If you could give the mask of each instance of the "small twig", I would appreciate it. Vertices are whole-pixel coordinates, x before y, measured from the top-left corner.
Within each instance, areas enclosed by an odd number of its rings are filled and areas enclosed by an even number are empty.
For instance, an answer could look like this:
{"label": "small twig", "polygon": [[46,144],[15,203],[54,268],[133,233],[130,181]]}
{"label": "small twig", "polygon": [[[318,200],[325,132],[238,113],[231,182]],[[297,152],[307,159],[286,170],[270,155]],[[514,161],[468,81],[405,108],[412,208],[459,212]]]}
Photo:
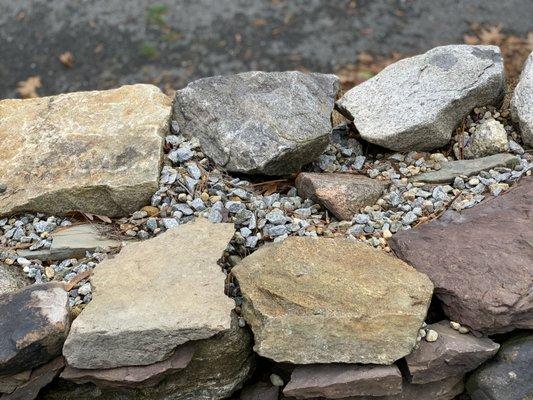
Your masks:
{"label": "small twig", "polygon": [[64,283],[64,287],[66,291],[69,291],[73,289],[78,283],[87,278],[93,273],[93,269],[89,269],[80,273],[67,283]]}

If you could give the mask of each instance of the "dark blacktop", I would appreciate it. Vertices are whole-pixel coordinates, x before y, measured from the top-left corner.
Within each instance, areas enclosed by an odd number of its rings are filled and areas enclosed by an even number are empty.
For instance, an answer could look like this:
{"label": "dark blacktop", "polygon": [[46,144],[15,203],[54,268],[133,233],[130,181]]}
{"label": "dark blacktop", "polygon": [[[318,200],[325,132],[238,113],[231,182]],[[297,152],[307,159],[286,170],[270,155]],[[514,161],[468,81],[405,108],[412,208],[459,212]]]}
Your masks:
{"label": "dark blacktop", "polygon": [[[176,89],[199,77],[253,70],[273,70],[304,69],[322,72],[332,72],[347,64],[353,63],[360,52],[386,56],[392,52],[415,54],[441,44],[461,43],[472,22],[490,25],[501,24],[503,32],[522,35],[533,29],[533,0],[177,0],[0,0],[0,98],[17,97],[17,83],[31,76],[40,76],[43,86],[37,92],[42,95],[79,90],[108,88],[135,82],[148,82]],[[59,55],[68,51],[74,56],[74,68],[67,68],[59,60]]]}

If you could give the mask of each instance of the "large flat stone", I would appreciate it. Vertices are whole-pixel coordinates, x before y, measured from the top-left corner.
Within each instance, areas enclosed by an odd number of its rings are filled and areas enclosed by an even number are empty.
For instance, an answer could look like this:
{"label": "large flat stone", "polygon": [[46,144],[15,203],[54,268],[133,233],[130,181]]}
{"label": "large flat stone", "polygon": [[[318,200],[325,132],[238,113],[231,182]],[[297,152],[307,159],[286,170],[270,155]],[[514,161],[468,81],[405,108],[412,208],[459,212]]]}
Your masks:
{"label": "large flat stone", "polygon": [[298,399],[309,399],[321,397],[328,399],[340,399],[352,396],[379,396],[397,394],[402,391],[402,376],[399,370],[395,365],[389,366],[370,366],[334,364],[297,366],[291,375],[291,379],[283,391],[284,395]]}
{"label": "large flat stone", "polygon": [[357,214],[362,207],[374,205],[381,195],[386,187],[386,183],[361,175],[334,173],[305,173],[299,174],[296,180],[296,185],[299,195],[304,198],[309,198],[316,202],[320,203],[341,220],[351,220],[355,214]]}
{"label": "large flat stone", "polygon": [[68,294],[60,283],[49,283],[47,284],[29,286],[18,291],[0,295],[0,375],[10,375],[32,369],[60,355],[62,347],[70,326],[68,303]]}
{"label": "large flat stone", "polygon": [[224,275],[217,263],[235,231],[232,224],[213,224],[204,219],[198,219],[190,223],[171,229],[155,238],[125,246],[118,255],[99,264],[91,280],[93,288],[93,299],[74,322],[64,347],[63,353],[69,365],[81,369],[102,369],[153,364],[169,357],[177,346],[188,341],[208,338],[230,327],[230,313],[235,303],[224,294]]}
{"label": "large flat stone", "polygon": [[194,348],[194,356],[187,367],[168,376],[156,386],[141,388],[102,388],[90,383],[80,385],[60,379],[42,394],[42,400],[111,400],[124,399],[147,400],[217,400],[226,399],[239,389],[252,372],[254,357],[252,350],[252,338],[249,329],[238,327],[237,318],[233,317],[231,328],[210,338],[193,342]]}
{"label": "large flat stone", "polygon": [[524,335],[513,338],[504,342],[500,350],[495,358],[482,366],[471,375],[467,382],[467,390],[473,400],[528,400],[533,399],[533,334]]}
{"label": "large flat stone", "polygon": [[181,132],[186,136],[198,138],[204,153],[218,165],[229,171],[273,175],[289,174],[299,170],[302,165],[309,163],[318,157],[328,144],[331,127],[330,119],[339,85],[338,79],[335,75],[307,74],[295,71],[285,72],[260,72],[256,71],[227,76],[219,76],[201,79],[191,83],[184,89],[177,91],[174,106],[174,118],[179,124]]}
{"label": "large flat stone", "polygon": [[[386,396],[355,398],[353,400],[450,400],[455,399],[457,395],[461,394],[464,390],[464,381],[463,377],[452,377],[443,380],[426,384],[412,384],[404,382],[402,387],[402,391],[398,394]],[[353,399],[344,399],[345,400],[352,400]]]}
{"label": "large flat stone", "polygon": [[455,177],[464,175],[465,176],[470,176],[475,175],[482,171],[488,170],[497,167],[513,167],[519,163],[518,158],[511,154],[503,153],[477,159],[467,160],[457,160],[443,163],[440,170],[423,173],[415,176],[411,179],[416,182],[439,183],[450,183],[454,181]]}
{"label": "large flat stone", "polygon": [[171,108],[171,100],[153,85],[132,85],[106,91],[79,92],[26,100],[0,100],[0,180],[8,187],[0,196],[0,216],[28,211],[60,214],[70,210],[78,210],[111,216],[126,215],[149,203],[150,197],[158,188],[159,171],[163,152],[163,137],[168,130]]}
{"label": "large flat stone", "polygon": [[438,333],[438,338],[436,342],[421,341],[419,347],[405,358],[410,377],[410,381],[415,384],[421,384],[438,381],[451,377],[459,377],[474,369],[493,356],[498,351],[499,345],[488,338],[477,338],[470,334],[462,334],[450,327],[449,320],[427,326]]}
{"label": "large flat stone", "polygon": [[399,257],[430,277],[435,286],[435,292],[449,318],[475,330],[489,334],[505,332],[515,329],[533,329],[533,292],[530,287],[533,274],[533,225],[531,221],[533,202],[533,177],[525,177],[506,194],[486,201],[475,207],[461,212],[448,211],[440,218],[407,231],[398,232],[388,243]]}
{"label": "large flat stone", "polygon": [[519,125],[521,136],[524,143],[529,147],[533,147],[533,52],[526,60],[520,79],[514,91],[511,103],[511,113],[514,121],[516,121]]}
{"label": "large flat stone", "polygon": [[426,315],[433,288],[429,279],[398,259],[364,244],[344,239],[290,237],[281,243],[267,244],[240,262],[232,271],[239,283],[243,296],[243,316],[253,329],[255,340],[255,351],[262,356],[281,362],[289,362],[297,364],[328,363],[340,362],[344,363],[389,364],[409,353],[415,345],[418,331]]}
{"label": "large flat stone", "polygon": [[110,369],[79,369],[67,366],[61,374],[61,378],[80,384],[91,382],[100,387],[120,387],[153,386],[157,384],[167,376],[188,366],[194,354],[194,346],[189,342],[178,347],[173,355],[166,359],[151,365],[122,367]]}
{"label": "large flat stone", "polygon": [[353,121],[362,138],[370,142],[396,151],[429,150],[446,145],[449,141],[456,126],[474,107],[498,103],[503,97],[505,82],[502,56],[498,47],[490,46],[451,45],[437,47],[424,54],[401,60],[389,66],[374,77],[346,92],[342,98],[337,102],[337,106],[346,117]]}

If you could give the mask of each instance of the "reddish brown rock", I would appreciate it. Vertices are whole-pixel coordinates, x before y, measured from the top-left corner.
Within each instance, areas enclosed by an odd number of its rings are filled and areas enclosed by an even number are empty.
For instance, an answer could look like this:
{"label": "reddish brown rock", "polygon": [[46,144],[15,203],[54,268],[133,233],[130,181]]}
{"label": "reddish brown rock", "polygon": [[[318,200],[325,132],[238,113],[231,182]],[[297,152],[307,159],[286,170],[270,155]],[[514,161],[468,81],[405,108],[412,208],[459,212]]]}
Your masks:
{"label": "reddish brown rock", "polygon": [[291,379],[283,391],[284,395],[298,399],[310,399],[322,397],[329,399],[339,399],[354,396],[378,396],[398,394],[402,389],[402,377],[399,370],[395,365],[387,366],[367,366],[344,364],[323,364],[317,365],[297,366],[291,375]]}
{"label": "reddish brown rock", "polygon": [[279,392],[279,387],[273,386],[272,384],[263,382],[258,383],[247,387],[243,389],[240,395],[239,400],[278,400]]}
{"label": "reddish brown rock", "polygon": [[395,395],[387,396],[373,397],[355,398],[352,400],[451,400],[464,391],[464,382],[463,377],[452,377],[444,380],[420,385],[412,384],[404,382],[401,393]]}
{"label": "reddish brown rock", "polygon": [[533,212],[533,177],[524,177],[517,186],[501,196],[488,200],[473,208],[460,213],[449,211],[440,218],[413,229],[397,233],[389,242],[396,255],[420,271],[427,274],[435,286],[435,293],[442,303],[444,311],[450,319],[487,334],[506,332],[516,329],[533,329],[533,291],[530,286],[533,273],[533,224],[530,219]]}
{"label": "reddish brown rock", "polygon": [[408,370],[411,376],[411,382],[415,384],[422,384],[442,380],[454,376],[459,377],[476,368],[495,354],[499,350],[499,345],[488,338],[477,338],[470,334],[462,334],[451,328],[448,321],[442,321],[427,327],[438,333],[438,338],[436,342],[421,341],[418,348],[405,358]]}
{"label": "reddish brown rock", "polygon": [[61,375],[61,378],[81,384],[91,382],[101,387],[125,387],[152,386],[157,384],[166,376],[171,373],[184,368],[190,363],[194,353],[194,347],[191,343],[180,346],[172,356],[165,360],[157,363],[145,366],[133,366],[108,369],[79,369],[67,366]]}
{"label": "reddish brown rock", "polygon": [[68,305],[68,294],[60,283],[49,283],[40,285],[32,285],[18,291],[0,295],[0,375],[10,375],[32,369],[49,361],[61,354],[62,347],[68,332],[70,325]]}
{"label": "reddish brown rock", "polygon": [[64,366],[64,361],[63,357],[57,357],[57,358],[42,366],[32,371],[29,380],[14,390],[12,393],[1,396],[1,400],[32,400],[36,399],[41,389],[51,382],[59,373]]}
{"label": "reddish brown rock", "polygon": [[308,198],[323,205],[337,217],[342,220],[350,220],[362,207],[374,205],[381,195],[386,186],[383,182],[360,175],[337,173],[300,173],[296,180],[296,186],[301,197]]}

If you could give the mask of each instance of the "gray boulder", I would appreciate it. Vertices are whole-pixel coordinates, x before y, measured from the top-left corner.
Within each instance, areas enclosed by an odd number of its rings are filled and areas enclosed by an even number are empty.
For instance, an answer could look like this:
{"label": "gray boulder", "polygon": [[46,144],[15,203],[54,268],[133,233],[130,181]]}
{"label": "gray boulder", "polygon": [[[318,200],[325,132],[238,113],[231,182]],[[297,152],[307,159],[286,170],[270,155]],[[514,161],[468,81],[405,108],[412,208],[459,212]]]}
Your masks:
{"label": "gray boulder", "polygon": [[511,111],[513,120],[519,124],[521,134],[523,142],[528,146],[533,147],[533,52],[526,61],[518,84],[515,89],[511,104]]}
{"label": "gray boulder", "polygon": [[533,335],[517,337],[504,342],[495,358],[478,369],[474,373],[467,381],[467,390],[473,400],[528,400],[533,399]]}
{"label": "gray boulder", "polygon": [[424,54],[401,60],[389,66],[373,78],[349,90],[337,103],[337,107],[348,119],[353,120],[362,138],[370,142],[396,151],[419,150],[429,150],[446,145],[451,138],[454,129],[463,117],[475,107],[499,102],[503,96],[505,80],[502,56],[497,46],[450,45],[435,48]]}
{"label": "gray boulder", "polygon": [[218,165],[229,171],[273,175],[289,174],[299,170],[301,166],[314,160],[321,154],[327,145],[331,128],[330,118],[339,85],[338,79],[335,75],[311,74],[291,71],[287,72],[248,72],[235,75],[210,77],[192,82],[185,88],[177,92],[174,107],[174,119],[178,121],[181,131],[185,136],[198,138],[204,153]]}

